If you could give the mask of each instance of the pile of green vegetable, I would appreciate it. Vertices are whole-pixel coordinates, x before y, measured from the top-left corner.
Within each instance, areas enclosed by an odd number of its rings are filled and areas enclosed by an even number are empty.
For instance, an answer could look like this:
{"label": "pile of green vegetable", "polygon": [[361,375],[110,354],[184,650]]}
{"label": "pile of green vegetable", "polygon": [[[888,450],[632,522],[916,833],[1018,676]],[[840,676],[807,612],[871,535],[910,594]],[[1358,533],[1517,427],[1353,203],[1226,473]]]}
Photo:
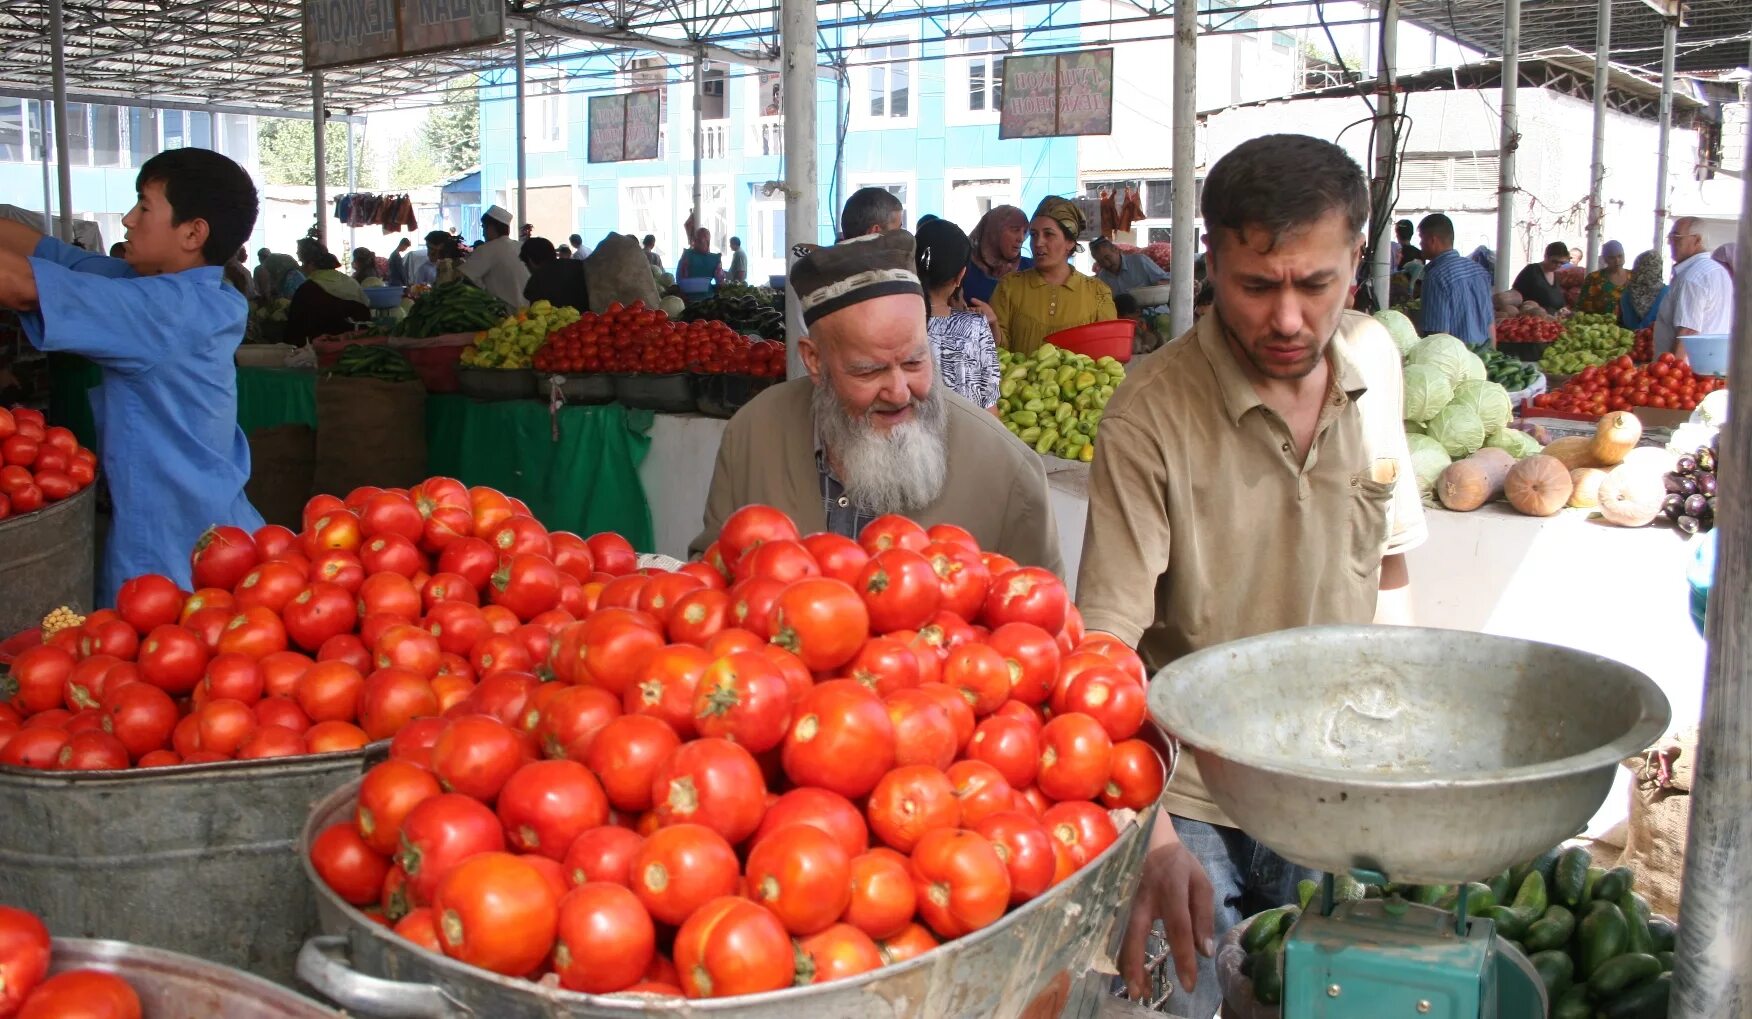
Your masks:
{"label": "pile of green vegetable", "polygon": [[689,305],[679,315],[680,321],[721,321],[740,334],[758,336],[783,342],[785,335],[784,314],[773,306],[769,298],[762,297],[758,289],[744,284],[726,283],[715,296]]}
{"label": "pile of green vegetable", "polygon": [[1501,385],[1510,393],[1518,392],[1534,385],[1542,376],[1538,365],[1523,361],[1488,347],[1480,350],[1479,355],[1485,366],[1487,380]]}
{"label": "pile of green vegetable", "polygon": [[[1594,866],[1586,849],[1556,847],[1537,858],[1464,888],[1466,914],[1491,921],[1498,936],[1522,950],[1543,982],[1550,1001],[1550,1019],[1658,1019],[1667,1015],[1677,929],[1672,919],[1652,915],[1646,899],[1634,889],[1634,874],[1627,866],[1607,870]],[[1265,1005],[1281,1004],[1283,989],[1283,941],[1302,911],[1317,907],[1318,885],[1306,880],[1298,886],[1299,904],[1266,911],[1251,919],[1241,937],[1241,948],[1248,953],[1241,970],[1251,979],[1255,1000]],[[1459,908],[1460,887],[1401,885],[1362,885],[1346,874],[1334,879],[1338,901],[1391,897],[1448,910]]]}
{"label": "pile of green vegetable", "polygon": [[1004,426],[1039,453],[1091,463],[1100,419],[1110,396],[1125,377],[1125,366],[1108,355],[1098,360],[1045,343],[1029,356],[1016,355],[1007,350],[999,350],[1001,378],[997,409]]}
{"label": "pile of green vegetable", "polygon": [[380,345],[350,344],[342,350],[337,362],[330,368],[330,374],[344,377],[377,379],[382,381],[399,382],[410,381],[418,377],[408,359],[401,351]]}
{"label": "pile of green vegetable", "polygon": [[1546,348],[1539,366],[1548,374],[1573,374],[1593,365],[1603,364],[1631,351],[1635,341],[1635,333],[1618,325],[1613,316],[1602,314],[1576,314],[1568,319],[1560,336]]}
{"label": "pile of green vegetable", "polygon": [[405,317],[392,329],[392,335],[414,338],[421,338],[491,329],[508,315],[508,309],[502,301],[468,282],[455,281],[434,286],[429,292],[415,301]]}
{"label": "pile of green vegetable", "polygon": [[1499,447],[1520,459],[1538,452],[1540,445],[1524,432],[1509,428],[1514,410],[1504,385],[1486,380],[1486,364],[1461,341],[1447,334],[1433,334],[1412,347],[1405,357],[1403,395],[1408,446],[1421,493],[1428,498],[1439,475],[1452,461],[1469,456],[1486,445]]}

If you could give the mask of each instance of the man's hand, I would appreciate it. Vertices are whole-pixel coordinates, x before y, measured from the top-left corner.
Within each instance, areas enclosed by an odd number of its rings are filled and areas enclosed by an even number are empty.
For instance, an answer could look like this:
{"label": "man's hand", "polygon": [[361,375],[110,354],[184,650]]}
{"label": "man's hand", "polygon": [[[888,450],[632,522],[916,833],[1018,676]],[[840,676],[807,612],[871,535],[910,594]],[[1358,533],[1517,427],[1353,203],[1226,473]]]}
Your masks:
{"label": "man's hand", "polygon": [[1150,991],[1145,958],[1149,934],[1156,919],[1164,921],[1167,943],[1180,986],[1190,992],[1196,985],[1198,966],[1195,952],[1208,958],[1214,954],[1213,890],[1199,862],[1176,836],[1169,815],[1158,814],[1151,835],[1151,846],[1144,859],[1139,886],[1132,905],[1118,962],[1130,998],[1144,998]]}
{"label": "man's hand", "polygon": [[25,224],[12,220],[0,219],[0,251],[24,257],[30,257],[43,237],[42,232]]}
{"label": "man's hand", "polygon": [[37,310],[38,295],[34,273],[26,257],[0,247],[0,307],[21,312]]}

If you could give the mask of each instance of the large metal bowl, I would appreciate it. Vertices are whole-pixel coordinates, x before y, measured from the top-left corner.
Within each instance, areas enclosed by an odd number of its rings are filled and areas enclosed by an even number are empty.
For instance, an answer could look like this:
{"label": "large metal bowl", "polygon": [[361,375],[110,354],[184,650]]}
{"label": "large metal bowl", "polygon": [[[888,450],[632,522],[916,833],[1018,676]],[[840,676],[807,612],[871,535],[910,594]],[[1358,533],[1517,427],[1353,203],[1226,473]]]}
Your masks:
{"label": "large metal bowl", "polygon": [[1620,663],[1569,648],[1460,631],[1403,627],[1326,626],[1297,629],[1227,643],[1187,656],[1160,671],[1150,684],[1149,703],[1154,720],[1190,750],[1215,803],[1241,828],[1291,861],[1332,872],[1366,867],[1403,882],[1446,883],[1481,878],[1536,855],[1576,833],[1604,800],[1618,762],[1654,742],[1671,718],[1667,698],[1647,676]]}

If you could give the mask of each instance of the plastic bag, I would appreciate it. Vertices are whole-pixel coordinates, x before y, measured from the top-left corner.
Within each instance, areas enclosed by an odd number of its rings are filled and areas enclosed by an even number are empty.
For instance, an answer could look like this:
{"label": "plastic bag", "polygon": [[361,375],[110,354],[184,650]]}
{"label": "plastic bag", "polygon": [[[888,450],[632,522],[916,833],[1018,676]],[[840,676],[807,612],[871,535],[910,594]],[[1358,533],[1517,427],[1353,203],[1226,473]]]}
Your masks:
{"label": "plastic bag", "polygon": [[1229,930],[1220,941],[1214,962],[1219,984],[1222,990],[1224,1002],[1221,1014],[1224,1019],[1281,1019],[1281,1007],[1261,1004],[1254,999],[1251,979],[1240,971],[1247,954],[1240,946],[1241,937],[1254,918],[1249,917]]}

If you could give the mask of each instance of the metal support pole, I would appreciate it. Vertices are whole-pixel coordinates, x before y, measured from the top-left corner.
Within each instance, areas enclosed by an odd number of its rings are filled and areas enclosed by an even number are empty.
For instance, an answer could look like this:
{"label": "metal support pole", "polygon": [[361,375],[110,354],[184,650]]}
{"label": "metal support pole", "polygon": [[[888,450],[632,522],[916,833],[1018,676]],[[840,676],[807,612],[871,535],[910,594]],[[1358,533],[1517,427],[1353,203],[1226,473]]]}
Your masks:
{"label": "metal support pole", "polygon": [[1591,272],[1600,269],[1599,253],[1603,232],[1603,202],[1606,99],[1610,81],[1611,0],[1597,0],[1596,51],[1594,72],[1593,127],[1589,205],[1587,228],[1586,265]]}
{"label": "metal support pole", "polygon": [[56,231],[63,242],[73,243],[73,203],[67,121],[67,90],[64,48],[63,0],[50,0],[49,20],[52,64],[53,122],[60,192],[60,229]]}
{"label": "metal support pole", "polygon": [[1177,0],[1174,4],[1174,47],[1172,69],[1172,115],[1171,168],[1173,183],[1171,233],[1170,314],[1171,330],[1177,337],[1192,328],[1195,281],[1194,265],[1198,240],[1195,229],[1197,188],[1195,163],[1197,7],[1195,0]]}
{"label": "metal support pole", "polygon": [[1501,131],[1499,157],[1499,199],[1495,259],[1495,291],[1509,290],[1518,260],[1513,251],[1516,182],[1515,159],[1519,138],[1516,102],[1520,37],[1520,0],[1504,0],[1504,18],[1501,93]]}
{"label": "metal support pole", "polygon": [[1652,250],[1659,252],[1664,249],[1668,215],[1670,138],[1672,125],[1672,100],[1674,83],[1677,19],[1665,20],[1663,28],[1662,73],[1658,123],[1657,156],[1657,192]]}
{"label": "metal support pole", "polygon": [[1377,80],[1382,85],[1377,95],[1376,140],[1375,210],[1379,219],[1370,225],[1374,247],[1370,274],[1372,294],[1377,308],[1389,308],[1390,280],[1392,272],[1393,200],[1396,184],[1394,164],[1397,120],[1396,101],[1396,76],[1398,7],[1392,0],[1382,0],[1381,51]]}
{"label": "metal support pole", "polygon": [[[693,142],[691,212],[689,219],[695,232],[703,226],[702,206],[703,147],[704,139],[703,116],[703,88],[704,60],[702,55],[696,54],[693,59],[693,93],[692,136]],[[683,231],[690,234],[682,239],[684,250],[694,242],[690,231]],[[720,243],[724,243],[725,238],[716,238]]]}
{"label": "metal support pole", "polygon": [[[41,165],[43,189],[43,234],[48,235],[55,235],[53,205],[53,172],[51,168],[51,154],[56,151],[52,141],[51,109],[49,103],[42,100],[36,100],[38,106],[42,145],[41,156]],[[27,105],[26,124],[26,136],[28,139],[28,107]]]}
{"label": "metal support pole", "polygon": [[[785,257],[787,268],[795,264],[797,245],[820,243],[819,215],[816,71],[818,45],[816,0],[781,0],[782,85],[785,210]],[[806,333],[801,314],[801,302],[793,286],[788,288],[786,304],[788,349],[787,354],[787,377],[794,378],[805,374],[797,340]]]}
{"label": "metal support pole", "polygon": [[[1752,424],[1752,414],[1730,417],[1719,443],[1717,476],[1722,487],[1717,503],[1715,574],[1708,608],[1706,683],[1690,809],[1690,828],[1683,872],[1682,923],[1675,957],[1672,1015],[1677,1019],[1704,1019],[1746,1015],[1752,1008],[1752,949],[1742,905],[1732,896],[1752,875],[1752,839],[1748,839],[1746,790],[1752,787],[1752,752],[1748,752],[1748,735],[1752,733],[1752,687],[1745,681],[1752,654],[1752,599],[1747,580],[1752,577]],[[1730,388],[1752,392],[1752,284],[1752,217],[1739,221],[1733,337],[1729,367]],[[1752,175],[1743,181],[1743,204],[1752,209]]]}
{"label": "metal support pole", "polygon": [[[515,98],[516,162],[517,182],[516,187],[515,216],[519,229],[528,223],[527,202],[527,142],[526,119],[526,31],[520,28],[515,31],[515,53],[516,65]],[[514,233],[513,237],[521,237],[520,233]]]}
{"label": "metal support pole", "polygon": [[316,228],[318,241],[326,248],[328,241],[328,202],[326,172],[326,128],[327,122],[324,104],[324,90],[323,75],[320,70],[312,72],[313,126],[316,204]]}
{"label": "metal support pole", "polygon": [[[357,193],[357,181],[355,157],[354,126],[351,122],[345,124],[346,136],[347,182],[348,193]],[[348,259],[344,260],[350,267],[351,252],[356,248],[356,231],[349,218],[348,233]]]}

